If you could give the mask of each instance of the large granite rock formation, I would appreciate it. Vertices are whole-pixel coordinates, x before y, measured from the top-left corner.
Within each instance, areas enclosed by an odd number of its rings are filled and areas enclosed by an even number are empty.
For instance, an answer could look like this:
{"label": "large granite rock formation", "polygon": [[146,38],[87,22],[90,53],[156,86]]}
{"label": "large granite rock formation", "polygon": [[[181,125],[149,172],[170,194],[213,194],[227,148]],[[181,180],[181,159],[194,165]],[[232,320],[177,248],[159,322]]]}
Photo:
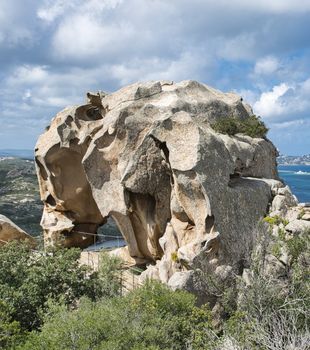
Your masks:
{"label": "large granite rock formation", "polygon": [[19,227],[13,223],[10,219],[3,215],[0,215],[0,246],[1,246],[12,240],[28,240],[31,245],[35,245],[35,241],[33,237],[29,235]]}
{"label": "large granite rock formation", "polygon": [[[88,102],[84,105],[67,108],[55,116],[47,130],[38,140],[35,152],[41,195],[45,207],[41,223],[44,230],[45,243],[85,247],[92,243],[99,227],[105,224],[109,216],[113,218],[128,244],[128,252],[132,258],[150,263],[144,275],[159,278],[176,286],[178,273],[186,284],[192,276],[191,269],[202,265],[224,277],[233,269],[242,269],[243,258],[251,248],[253,227],[267,212],[273,198],[284,185],[279,181],[276,166],[276,149],[269,140],[239,134],[232,136],[216,133],[210,125],[220,118],[231,117],[245,119],[252,115],[252,109],[235,93],[224,93],[194,81],[184,81],[178,84],[167,81],[158,81],[131,85],[111,94],[99,93],[88,93]],[[281,197],[273,208],[281,210]]]}

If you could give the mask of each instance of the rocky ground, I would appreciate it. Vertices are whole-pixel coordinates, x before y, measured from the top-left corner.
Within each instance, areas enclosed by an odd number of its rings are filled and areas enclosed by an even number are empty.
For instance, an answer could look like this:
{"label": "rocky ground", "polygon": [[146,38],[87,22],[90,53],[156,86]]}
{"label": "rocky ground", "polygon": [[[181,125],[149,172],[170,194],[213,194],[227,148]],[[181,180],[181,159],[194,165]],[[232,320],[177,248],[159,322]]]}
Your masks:
{"label": "rocky ground", "polygon": [[43,207],[39,196],[39,192],[35,170],[34,161],[10,157],[2,157],[0,160],[0,213],[6,216],[28,233],[35,236],[39,235],[41,232],[40,221]]}

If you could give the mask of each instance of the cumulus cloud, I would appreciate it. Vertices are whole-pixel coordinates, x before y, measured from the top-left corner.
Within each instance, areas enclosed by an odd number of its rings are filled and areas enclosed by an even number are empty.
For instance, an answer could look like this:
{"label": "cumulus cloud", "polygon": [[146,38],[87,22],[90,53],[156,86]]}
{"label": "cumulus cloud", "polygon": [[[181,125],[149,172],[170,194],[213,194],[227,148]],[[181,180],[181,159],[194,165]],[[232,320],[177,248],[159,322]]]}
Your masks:
{"label": "cumulus cloud", "polygon": [[274,88],[270,91],[262,93],[259,100],[254,104],[254,110],[260,115],[264,116],[264,118],[270,118],[275,117],[282,114],[285,110],[286,106],[285,105],[285,99],[280,98],[291,88],[285,83],[272,87]]}
{"label": "cumulus cloud", "polygon": [[81,103],[85,91],[100,89],[111,91],[136,80],[165,79],[172,80],[195,79],[225,90],[236,90],[254,106],[256,113],[261,115],[270,124],[282,124],[281,132],[291,127],[291,122],[295,122],[296,128],[305,126],[296,122],[307,120],[307,115],[310,87],[308,65],[310,59],[309,36],[310,24],[309,20],[310,2],[306,0],[263,0],[259,1],[237,0],[219,0],[215,2],[210,0],[87,0],[29,0],[22,2],[18,0],[0,0],[0,60],[2,69],[0,73],[0,122],[9,118],[17,129],[21,124],[27,135],[32,134],[33,143],[41,127],[56,111],[68,104]]}
{"label": "cumulus cloud", "polygon": [[310,115],[309,111],[310,107],[310,79],[306,79],[305,81],[299,82],[289,86],[286,82],[273,87],[271,91],[263,92],[258,100],[254,103],[254,110],[259,114],[271,122],[275,123],[286,122],[282,127],[286,126],[288,127],[290,122],[300,124],[301,121],[305,119],[310,119]]}

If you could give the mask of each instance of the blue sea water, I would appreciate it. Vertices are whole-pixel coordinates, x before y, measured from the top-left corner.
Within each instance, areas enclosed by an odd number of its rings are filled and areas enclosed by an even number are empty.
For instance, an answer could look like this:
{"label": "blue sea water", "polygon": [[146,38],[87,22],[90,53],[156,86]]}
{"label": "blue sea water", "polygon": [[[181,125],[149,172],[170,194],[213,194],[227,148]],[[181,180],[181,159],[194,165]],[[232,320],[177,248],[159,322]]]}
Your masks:
{"label": "blue sea water", "polygon": [[288,184],[291,189],[293,193],[297,198],[299,202],[310,202],[310,165],[279,165],[278,168],[280,178],[284,180],[286,184]]}

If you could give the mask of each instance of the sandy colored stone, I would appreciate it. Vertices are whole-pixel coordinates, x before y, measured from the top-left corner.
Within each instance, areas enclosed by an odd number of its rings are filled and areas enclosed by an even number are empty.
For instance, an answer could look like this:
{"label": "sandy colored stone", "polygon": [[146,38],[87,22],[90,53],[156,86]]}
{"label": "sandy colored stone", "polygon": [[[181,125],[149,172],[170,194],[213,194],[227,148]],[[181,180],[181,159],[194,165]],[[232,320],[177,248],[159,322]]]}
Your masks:
{"label": "sandy colored stone", "polygon": [[302,217],[302,220],[310,221],[310,212],[305,213]]}
{"label": "sandy colored stone", "polygon": [[27,240],[33,245],[35,245],[35,241],[33,237],[28,234],[10,220],[10,219],[3,215],[0,215],[0,246],[1,246],[12,240]]}
{"label": "sandy colored stone", "polygon": [[296,219],[288,223],[285,227],[286,230],[294,234],[298,234],[310,229],[310,223],[309,221]]}
{"label": "sandy colored stone", "polygon": [[101,93],[89,93],[87,104],[68,108],[57,114],[47,131],[39,137],[36,147],[36,163],[44,211],[41,224],[44,230],[45,243],[85,247],[93,243],[98,227],[105,224],[108,217],[113,218],[127,243],[130,257],[140,262],[152,263],[143,275],[147,277],[155,277],[167,282],[177,273],[194,268],[202,261],[216,270],[217,266],[232,266],[244,258],[251,246],[253,238],[253,229],[259,220],[266,215],[274,195],[286,198],[286,193],[277,195],[284,185],[279,181],[276,165],[277,150],[268,139],[254,138],[240,134],[233,136],[217,133],[210,125],[219,118],[232,117],[243,119],[253,115],[251,108],[235,93],[223,93],[208,86],[194,81],[175,83],[166,80],[133,84],[111,94]]}

